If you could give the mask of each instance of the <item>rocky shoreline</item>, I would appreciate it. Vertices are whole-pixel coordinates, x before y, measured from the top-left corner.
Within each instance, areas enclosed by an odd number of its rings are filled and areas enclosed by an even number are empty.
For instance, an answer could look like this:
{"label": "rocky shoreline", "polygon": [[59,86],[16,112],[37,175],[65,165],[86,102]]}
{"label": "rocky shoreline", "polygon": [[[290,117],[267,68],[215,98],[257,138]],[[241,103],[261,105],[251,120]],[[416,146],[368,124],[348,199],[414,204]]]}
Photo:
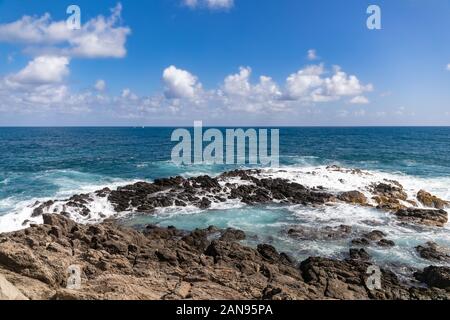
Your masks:
{"label": "rocky shoreline", "polygon": [[[147,215],[156,214],[160,208],[192,206],[204,210],[231,200],[249,205],[274,204],[292,204],[312,207],[331,206],[342,203],[373,208],[387,213],[398,223],[420,228],[443,228],[448,222],[447,208],[449,203],[421,189],[412,198],[398,181],[386,180],[373,182],[363,189],[336,192],[320,186],[308,186],[286,179],[271,177],[261,170],[238,170],[224,173],[216,177],[202,176],[191,178],[176,177],[156,180],[152,183],[139,182],[112,190],[107,188],[88,194],[80,194],[64,200],[54,200],[33,204],[31,218],[22,222],[24,230],[0,234],[0,298],[35,299],[450,299],[450,252],[432,241],[413,248],[421,258],[430,262],[430,266],[421,270],[413,269],[409,280],[401,279],[390,270],[381,268],[381,290],[367,288],[368,268],[373,265],[366,247],[378,247],[388,249],[397,245],[374,225],[370,232],[362,233],[354,232],[350,225],[312,227],[297,225],[285,232],[294,241],[312,240],[348,240],[348,252],[342,260],[321,257],[310,257],[303,261],[296,261],[286,253],[280,253],[270,244],[261,243],[253,248],[244,246],[240,241],[247,238],[243,231],[232,229],[221,230],[215,227],[191,232],[149,225],[137,230],[120,225],[117,220],[94,211],[92,204],[99,200],[109,204],[117,215],[137,213]],[[67,290],[68,266],[80,267],[82,286],[76,290]],[[367,175],[364,171],[331,166],[326,169],[353,175]]]}
{"label": "rocky shoreline", "polygon": [[[112,190],[108,188],[96,191],[91,194],[79,194],[65,200],[51,200],[43,203],[35,202],[31,218],[37,218],[45,214],[59,213],[76,220],[90,222],[93,213],[90,207],[95,198],[105,199],[110,203],[117,214],[124,213],[155,214],[158,209],[172,207],[183,207],[192,206],[201,209],[209,209],[215,204],[224,203],[228,201],[238,201],[247,205],[274,204],[297,204],[307,206],[318,206],[328,204],[335,204],[340,202],[371,207],[390,212],[399,220],[403,222],[428,226],[443,227],[448,221],[448,214],[444,209],[450,204],[446,201],[438,198],[423,190],[419,191],[414,199],[409,199],[402,185],[396,181],[387,180],[371,184],[364,191],[370,194],[370,199],[360,190],[351,190],[343,192],[332,192],[321,186],[310,187],[285,179],[268,177],[262,170],[237,170],[229,172],[225,172],[217,177],[201,176],[186,179],[181,176],[155,180],[153,183],[139,182]],[[362,175],[367,173],[354,168],[349,174]],[[348,170],[336,166],[326,168],[331,171]],[[25,226],[30,224],[31,220],[26,220],[21,223]],[[107,217],[100,212],[100,219]]]}
{"label": "rocky shoreline", "polygon": [[[44,225],[34,225],[24,230],[0,235],[0,297],[15,299],[186,299],[297,299],[450,299],[450,268],[431,266],[415,273],[415,284],[404,284],[390,271],[381,269],[381,289],[370,290],[366,284],[369,263],[363,249],[350,252],[349,258],[342,261],[314,256],[300,263],[267,244],[261,244],[254,248],[243,246],[238,242],[246,237],[244,232],[235,229],[220,230],[214,227],[188,232],[172,228],[161,228],[150,225],[139,231],[121,226],[114,221],[106,221],[97,225],[78,224],[64,216],[43,214]],[[79,266],[81,273],[81,287],[77,289],[67,289],[68,267],[74,265]],[[435,253],[438,248],[428,248]]]}

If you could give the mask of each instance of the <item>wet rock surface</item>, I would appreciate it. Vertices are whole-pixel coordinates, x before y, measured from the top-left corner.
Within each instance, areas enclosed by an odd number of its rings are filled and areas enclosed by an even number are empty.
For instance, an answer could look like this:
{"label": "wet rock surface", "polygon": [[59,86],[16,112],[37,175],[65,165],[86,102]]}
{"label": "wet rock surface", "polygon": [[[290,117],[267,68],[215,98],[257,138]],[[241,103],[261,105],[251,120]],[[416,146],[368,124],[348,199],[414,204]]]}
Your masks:
{"label": "wet rock surface", "polygon": [[426,191],[422,190],[420,190],[417,195],[417,198],[419,202],[425,206],[434,208],[439,209],[443,209],[449,206],[449,202],[443,200],[433,195],[432,195]]}
{"label": "wet rock surface", "polygon": [[339,200],[349,203],[363,205],[367,205],[368,201],[367,197],[362,193],[358,191],[348,191],[350,192],[345,192],[341,193],[338,197]]}
{"label": "wet rock surface", "polygon": [[[262,170],[236,170],[224,173],[216,177],[202,176],[189,178],[177,177],[158,179],[152,183],[144,182],[139,182],[112,190],[105,188],[90,194],[77,195],[65,200],[53,200],[42,203],[36,203],[33,209],[32,218],[40,217],[44,214],[60,213],[75,219],[98,222],[104,217],[101,212],[94,214],[91,209],[91,204],[95,201],[94,197],[105,199],[110,203],[117,214],[127,212],[146,214],[154,214],[161,208],[194,206],[200,209],[205,210],[227,201],[239,201],[248,205],[277,204],[289,204],[309,206],[319,206],[343,202],[355,205],[366,206],[373,206],[381,210],[393,212],[396,217],[403,222],[440,227],[444,226],[448,220],[448,213],[442,209],[449,203],[422,190],[417,193],[417,201],[430,208],[417,207],[417,202],[413,199],[409,199],[402,185],[398,181],[386,180],[370,185],[364,192],[371,194],[371,200],[363,192],[356,190],[341,192],[333,192],[321,186],[309,187],[286,179],[267,177]],[[331,165],[327,170],[349,173],[355,175],[366,175],[364,171],[357,169],[346,169]],[[24,225],[29,225],[28,221],[24,221]]]}
{"label": "wet rock surface", "polygon": [[388,235],[379,230],[373,230],[373,231],[366,233],[362,234],[362,237],[353,239],[351,242],[352,245],[362,247],[374,245],[376,245],[380,247],[393,247],[395,246],[395,242],[391,240],[384,238]]}
{"label": "wet rock surface", "polygon": [[427,242],[426,244],[419,246],[416,247],[416,250],[422,258],[427,260],[441,262],[445,262],[450,263],[450,249],[442,247],[437,244],[433,242]]}
{"label": "wet rock surface", "polygon": [[[450,294],[446,289],[448,282],[448,269],[427,269],[415,276],[422,282],[429,284],[430,288],[412,287],[400,282],[394,274],[382,269],[382,290],[369,290],[366,285],[368,263],[365,251],[355,251],[353,259],[341,261],[313,256],[299,264],[269,244],[259,244],[256,249],[244,246],[238,242],[246,236],[242,231],[231,229],[221,230],[214,227],[188,232],[171,227],[165,228],[149,225],[139,231],[121,226],[110,220],[96,225],[80,225],[61,215],[44,215],[43,225],[36,225],[24,230],[0,235],[0,274],[27,299],[431,299],[448,299]],[[68,266],[79,265],[81,272],[81,289],[67,290]]]}
{"label": "wet rock surface", "polygon": [[448,215],[446,211],[442,210],[411,208],[399,209],[395,214],[399,220],[409,223],[426,225],[427,226],[443,227],[448,221]]}
{"label": "wet rock surface", "polygon": [[292,228],[287,231],[288,236],[295,239],[300,240],[335,240],[344,239],[348,238],[351,234],[352,230],[351,226],[344,225],[340,225],[336,227],[327,226],[318,228],[304,227],[299,227],[299,226]]}
{"label": "wet rock surface", "polygon": [[398,210],[406,207],[401,201],[407,201],[408,197],[402,186],[399,182],[395,181],[387,181],[372,185],[369,189],[374,195],[372,199],[378,204],[378,209],[391,210]]}
{"label": "wet rock surface", "polygon": [[450,290],[450,267],[445,267],[431,266],[426,268],[421,272],[416,272],[415,277],[420,281],[427,284],[430,288],[431,287],[446,289],[448,293]]}

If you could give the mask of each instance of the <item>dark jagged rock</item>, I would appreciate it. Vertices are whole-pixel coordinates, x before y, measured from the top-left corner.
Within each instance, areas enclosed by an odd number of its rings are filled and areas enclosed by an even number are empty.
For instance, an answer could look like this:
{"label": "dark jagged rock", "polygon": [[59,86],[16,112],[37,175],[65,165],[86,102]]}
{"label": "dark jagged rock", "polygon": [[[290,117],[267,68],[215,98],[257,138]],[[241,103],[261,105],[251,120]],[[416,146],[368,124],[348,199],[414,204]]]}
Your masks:
{"label": "dark jagged rock", "polygon": [[266,259],[273,262],[274,261],[276,261],[280,259],[280,256],[276,249],[272,246],[267,244],[259,244],[257,248],[258,252]]}
{"label": "dark jagged rock", "polygon": [[450,250],[441,247],[437,244],[433,242],[428,242],[424,245],[418,246],[417,245],[416,250],[422,258],[433,261],[446,262],[450,263]]}
{"label": "dark jagged rock", "polygon": [[245,240],[246,238],[246,236],[244,232],[243,231],[230,228],[227,228],[223,233],[220,238],[221,241],[225,241],[228,242]]}
{"label": "dark jagged rock", "polygon": [[368,246],[370,245],[370,241],[365,238],[356,238],[351,241],[351,244],[357,246]]}
{"label": "dark jagged rock", "polygon": [[372,185],[370,190],[374,195],[373,199],[378,203],[378,208],[386,210],[396,210],[401,209],[405,207],[400,201],[407,201],[407,195],[400,183],[396,181],[392,181],[388,181]]}
{"label": "dark jagged rock", "polygon": [[[237,170],[232,172],[222,174],[218,177],[202,176],[187,179],[182,177],[175,177],[155,180],[153,183],[141,182],[111,190],[107,188],[92,193],[100,197],[108,197],[116,212],[136,211],[140,213],[150,214],[154,213],[156,209],[174,206],[184,207],[190,204],[201,209],[209,209],[213,203],[222,203],[229,199],[237,199],[247,204],[252,205],[277,202],[308,205],[313,204],[322,204],[335,199],[335,196],[320,189],[310,188],[282,179],[261,178],[257,175],[262,172],[258,170]],[[48,213],[59,213],[49,211],[50,206],[57,202],[64,208],[70,208],[66,214],[70,215],[70,212],[75,212],[82,217],[91,218],[89,205],[93,200],[89,194],[74,195],[71,199],[48,202],[41,204],[34,209],[33,217]],[[246,184],[232,183],[226,179],[239,178]],[[221,184],[225,184],[224,188]]]}
{"label": "dark jagged rock", "polygon": [[[92,222],[94,217],[98,221],[106,217],[100,212],[91,212],[93,198],[98,197],[107,198],[117,213],[134,212],[144,214],[155,214],[158,208],[195,206],[201,209],[209,209],[216,203],[222,203],[230,199],[237,200],[249,205],[269,204],[274,203],[308,205],[323,205],[340,201],[356,205],[371,206],[363,193],[357,190],[333,194],[322,187],[308,187],[296,182],[285,179],[268,177],[263,170],[237,170],[229,172],[225,172],[217,177],[203,176],[184,178],[180,176],[155,180],[153,183],[139,182],[112,190],[107,188],[88,194],[75,195],[69,199],[52,201],[34,204],[32,217],[40,216],[45,213],[59,213],[67,216]],[[380,183],[375,183],[366,189],[373,194],[372,198],[378,204],[376,208],[395,212],[400,219],[411,223],[426,224],[432,226],[443,226],[447,220],[447,215],[445,211],[432,211],[425,209],[405,207],[406,201],[415,206],[414,202],[408,199],[402,185],[396,181],[385,180]],[[435,206],[440,207],[444,204],[441,200],[422,191],[418,197],[423,201],[430,201]],[[327,170],[338,171],[360,175],[368,173],[355,169],[348,169],[332,166]],[[23,221],[26,226],[31,221]]]}
{"label": "dark jagged rock", "polygon": [[371,257],[370,256],[364,249],[357,249],[351,248],[349,251],[350,258],[356,260],[361,260],[365,261],[370,260]]}
{"label": "dark jagged rock", "polygon": [[373,230],[375,231],[372,231],[363,235],[363,237],[369,240],[374,241],[378,241],[382,239],[387,235],[383,233],[384,232],[377,230]]}
{"label": "dark jagged rock", "polygon": [[38,207],[33,210],[31,217],[35,217],[43,215],[45,213],[47,213],[43,211],[48,208],[54,204],[54,201],[50,200],[51,201],[48,201],[39,205]]}
{"label": "dark jagged rock", "polygon": [[391,240],[383,239],[382,239],[377,242],[377,244],[378,246],[383,247],[393,247],[395,246],[395,242]]}
{"label": "dark jagged rock", "polygon": [[440,289],[433,288],[429,289],[425,288],[409,287],[401,282],[392,271],[381,269],[381,289],[369,289],[366,284],[369,274],[367,273],[370,263],[366,261],[356,260],[349,260],[339,261],[331,259],[318,257],[312,257],[300,263],[300,268],[303,277],[306,283],[312,286],[326,298],[337,299],[357,300],[380,299],[402,300],[411,299],[433,299],[437,300],[448,299],[450,294]]}
{"label": "dark jagged rock", "polygon": [[363,234],[361,238],[357,238],[352,240],[351,243],[352,245],[361,246],[368,246],[375,242],[377,246],[384,247],[391,247],[395,246],[395,244],[392,240],[385,239],[386,235],[386,234],[379,230],[373,230],[373,231]]}
{"label": "dark jagged rock", "polygon": [[351,234],[352,230],[352,226],[341,225],[336,227],[327,226],[322,228],[314,228],[300,227],[292,228],[288,230],[288,235],[293,238],[300,240],[335,240],[344,239],[348,238]]}
{"label": "dark jagged rock", "polygon": [[438,288],[445,289],[450,293],[450,267],[443,267],[431,266],[426,268],[421,272],[415,273],[416,279],[426,284],[430,287],[434,287]]}
{"label": "dark jagged rock", "polygon": [[421,224],[429,226],[433,226],[442,227],[448,222],[448,215],[446,211],[442,210],[421,209],[417,208],[407,208],[398,210],[395,214],[399,220],[410,223],[414,223]]}

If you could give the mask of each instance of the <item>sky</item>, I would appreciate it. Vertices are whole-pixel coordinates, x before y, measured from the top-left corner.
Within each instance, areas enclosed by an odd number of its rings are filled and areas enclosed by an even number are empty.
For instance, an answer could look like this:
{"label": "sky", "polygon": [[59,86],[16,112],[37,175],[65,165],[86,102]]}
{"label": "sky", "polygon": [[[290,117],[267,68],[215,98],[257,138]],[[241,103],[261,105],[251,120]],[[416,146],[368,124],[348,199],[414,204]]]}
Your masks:
{"label": "sky", "polygon": [[[73,0],[0,0],[0,126],[186,126],[199,119],[207,126],[369,126],[450,125],[450,0],[399,0],[393,1],[371,0],[139,0],[101,0],[95,1]],[[369,5],[377,5],[381,11],[381,29],[370,30],[367,26]],[[80,9],[80,29],[69,28],[67,8],[76,4]]]}

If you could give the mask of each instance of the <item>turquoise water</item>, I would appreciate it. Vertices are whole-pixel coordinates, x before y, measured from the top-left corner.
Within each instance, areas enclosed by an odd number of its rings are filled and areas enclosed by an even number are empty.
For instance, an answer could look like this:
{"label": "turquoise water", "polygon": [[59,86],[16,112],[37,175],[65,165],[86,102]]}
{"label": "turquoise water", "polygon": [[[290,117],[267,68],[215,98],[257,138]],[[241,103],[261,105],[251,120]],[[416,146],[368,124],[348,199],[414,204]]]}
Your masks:
{"label": "turquoise water", "polygon": [[[37,200],[59,199],[81,192],[90,192],[106,186],[114,187],[140,180],[149,180],[176,175],[191,176],[202,174],[215,174],[236,168],[232,166],[177,166],[170,162],[171,149],[175,145],[169,139],[174,128],[0,128],[0,217],[0,224],[5,223],[7,217],[18,215]],[[280,128],[280,161],[283,168],[293,170],[291,175],[298,174],[295,170],[316,170],[318,175],[310,177],[301,172],[302,183],[351,190],[363,183],[351,175],[342,177],[325,171],[326,165],[337,164],[343,167],[366,169],[375,179],[390,178],[399,180],[413,193],[423,188],[443,198],[450,199],[450,128]],[[348,249],[348,240],[324,241],[313,240],[297,241],[286,236],[286,230],[297,225],[315,228],[348,224],[353,225],[356,233],[375,229],[363,222],[368,219],[376,219],[384,224],[379,227],[398,243],[397,248],[388,251],[377,248],[369,249],[376,260],[391,264],[411,264],[419,267],[428,263],[418,258],[412,247],[430,240],[450,246],[449,228],[417,231],[396,225],[385,214],[372,209],[348,206],[318,208],[262,206],[257,208],[227,203],[223,208],[214,208],[207,211],[180,209],[175,208],[152,216],[134,215],[126,218],[124,223],[131,225],[154,223],[166,226],[171,225],[188,230],[215,225],[219,227],[234,227],[246,231],[250,237],[245,241],[251,245],[262,242],[270,243],[300,259],[312,255],[343,257]],[[340,185],[339,180],[345,180],[345,184]]]}

